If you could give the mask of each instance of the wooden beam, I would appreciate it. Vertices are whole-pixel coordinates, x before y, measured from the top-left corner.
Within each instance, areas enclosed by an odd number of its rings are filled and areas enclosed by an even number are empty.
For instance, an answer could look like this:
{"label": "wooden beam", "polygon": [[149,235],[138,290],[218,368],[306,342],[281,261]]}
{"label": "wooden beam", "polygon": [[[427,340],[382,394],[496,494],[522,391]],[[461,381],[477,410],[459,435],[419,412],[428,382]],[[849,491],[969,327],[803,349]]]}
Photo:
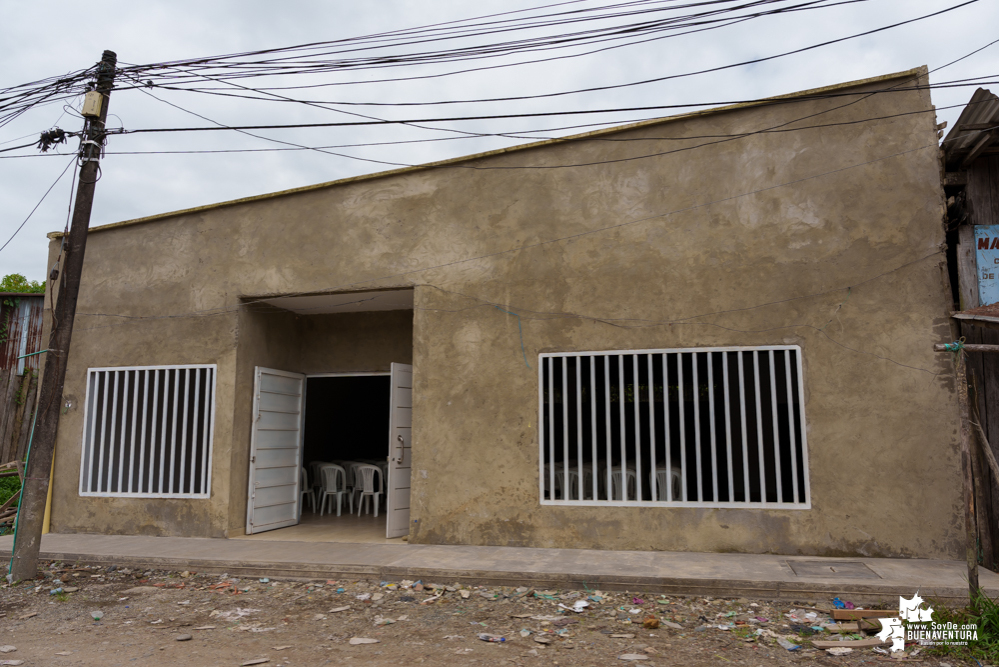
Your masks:
{"label": "wooden beam", "polygon": [[967,184],[967,171],[958,171],[956,172],[946,172],[944,178],[944,186],[963,186]]}
{"label": "wooden beam", "polygon": [[991,448],[985,433],[977,418],[972,424],[975,428],[979,438],[979,442],[982,448],[991,470],[996,479],[999,480],[999,465]]}
{"label": "wooden beam", "polygon": [[[969,344],[964,344],[963,349],[970,352],[999,352],[999,345]],[[934,344],[934,350],[940,352],[951,351],[946,346],[946,344]]]}
{"label": "wooden beam", "polygon": [[965,170],[988,148],[995,138],[994,132],[984,132],[982,137],[975,144],[969,152],[963,159],[960,166],[960,170]]}
{"label": "wooden beam", "polygon": [[958,132],[962,131],[985,130],[991,129],[996,127],[996,123],[969,123],[958,125],[954,130]]}
{"label": "wooden beam", "polygon": [[[976,601],[979,589],[978,562],[978,536],[975,520],[975,509],[970,442],[971,437],[970,414],[966,365],[966,354],[959,352],[956,356],[956,370],[955,377],[958,395],[960,428],[960,447],[963,477],[964,481],[963,486],[966,538],[966,556],[968,571],[969,600],[973,609],[977,608]],[[983,346],[976,347],[987,347],[999,352],[999,346]]]}
{"label": "wooden beam", "polygon": [[838,620],[859,620],[865,618],[890,618],[898,616],[898,612],[891,610],[875,610],[857,609],[851,610],[837,609],[832,612],[833,619]]}
{"label": "wooden beam", "polygon": [[960,301],[959,306],[962,311],[970,310],[979,306],[978,276],[974,235],[974,227],[970,225],[963,225],[958,228],[959,243],[957,249],[957,261]]}

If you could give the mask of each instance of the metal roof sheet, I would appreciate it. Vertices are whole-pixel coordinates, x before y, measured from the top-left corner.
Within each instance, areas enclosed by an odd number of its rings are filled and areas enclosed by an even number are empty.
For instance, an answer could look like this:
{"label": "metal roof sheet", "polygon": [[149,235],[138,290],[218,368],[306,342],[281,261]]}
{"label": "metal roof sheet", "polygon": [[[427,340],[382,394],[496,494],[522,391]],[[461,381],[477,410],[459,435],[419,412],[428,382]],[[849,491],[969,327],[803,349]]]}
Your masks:
{"label": "metal roof sheet", "polygon": [[[944,140],[943,146],[948,170],[954,171],[959,170],[967,156],[983,137],[983,133],[988,131],[985,127],[992,126],[999,127],[999,98],[988,89],[978,88],[953,127]],[[991,136],[993,145],[999,138],[999,133],[993,132]]]}

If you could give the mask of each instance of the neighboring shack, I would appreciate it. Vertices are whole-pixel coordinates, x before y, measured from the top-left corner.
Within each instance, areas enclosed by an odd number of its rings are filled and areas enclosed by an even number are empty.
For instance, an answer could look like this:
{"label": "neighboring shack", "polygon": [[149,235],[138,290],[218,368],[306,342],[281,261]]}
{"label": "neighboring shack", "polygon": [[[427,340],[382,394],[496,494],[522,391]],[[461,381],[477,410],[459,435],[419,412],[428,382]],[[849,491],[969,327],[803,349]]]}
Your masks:
{"label": "neighboring shack", "polygon": [[26,452],[37,391],[40,354],[32,354],[41,351],[44,294],[32,293],[10,293],[0,292],[0,464],[15,460],[23,460]]}
{"label": "neighboring shack", "polygon": [[[989,90],[980,88],[974,94],[943,142],[946,192],[948,196],[948,249],[956,301],[960,310],[953,316],[959,321],[961,333],[968,343],[999,345],[999,173],[999,98]],[[975,471],[975,503],[981,562],[986,567],[999,572],[999,486],[980,448],[974,447],[972,461]],[[980,423],[994,452],[999,444],[999,355],[993,353],[969,352],[968,357],[968,372],[974,404],[972,418]]]}

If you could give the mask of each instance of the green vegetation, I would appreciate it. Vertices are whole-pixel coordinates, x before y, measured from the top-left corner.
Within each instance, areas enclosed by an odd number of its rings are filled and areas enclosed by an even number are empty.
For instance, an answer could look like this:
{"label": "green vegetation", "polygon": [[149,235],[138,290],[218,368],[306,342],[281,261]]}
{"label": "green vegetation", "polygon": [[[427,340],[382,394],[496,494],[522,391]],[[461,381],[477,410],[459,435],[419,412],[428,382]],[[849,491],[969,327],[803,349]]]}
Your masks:
{"label": "green vegetation", "polygon": [[0,478],[0,506],[4,503],[21,489],[20,479],[16,476],[9,476],[11,477]]}
{"label": "green vegetation", "polygon": [[948,656],[965,660],[969,662],[976,661],[987,664],[999,664],[999,599],[992,599],[980,589],[976,597],[977,613],[969,607],[962,609],[953,609],[942,606],[934,607],[933,621],[940,623],[968,624],[973,623],[978,625],[978,642],[973,641],[967,646],[940,646],[928,648],[922,655]]}
{"label": "green vegetation", "polygon": [[4,276],[0,281],[0,293],[4,292],[11,293],[45,293],[45,283],[37,281],[30,281],[24,276],[20,274],[15,273]]}

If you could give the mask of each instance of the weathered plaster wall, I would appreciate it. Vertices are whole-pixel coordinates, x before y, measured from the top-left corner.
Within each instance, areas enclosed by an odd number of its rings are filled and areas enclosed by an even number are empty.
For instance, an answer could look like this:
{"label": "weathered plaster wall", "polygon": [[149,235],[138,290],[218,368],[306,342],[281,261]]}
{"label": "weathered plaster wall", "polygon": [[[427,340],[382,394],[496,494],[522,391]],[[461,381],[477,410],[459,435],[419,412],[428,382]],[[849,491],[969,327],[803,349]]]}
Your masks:
{"label": "weathered plaster wall", "polygon": [[[413,541],[535,546],[955,557],[961,552],[960,478],[950,360],[930,347],[950,336],[935,121],[927,90],[885,94],[814,99],[693,116],[596,137],[205,210],[95,232],[90,241],[80,311],[148,317],[202,313],[172,320],[92,318],[75,339],[70,375],[78,393],[84,367],[120,363],[176,363],[217,358],[231,376],[218,406],[232,416],[217,430],[216,447],[228,448],[228,457],[217,457],[211,526],[235,529],[243,523],[252,365],[294,361],[271,347],[275,335],[293,336],[294,323],[251,323],[239,295],[317,292],[332,288],[416,287],[414,331]],[[809,511],[541,507],[537,488],[537,354],[544,351],[776,344],[802,346],[813,508]],[[79,458],[79,417],[70,413],[61,428],[57,472],[72,481],[58,484],[53,526],[60,530],[130,532],[149,520],[152,503],[89,505],[74,497]],[[202,530],[164,516],[158,528],[169,533]],[[901,84],[902,77],[850,88],[859,94]],[[520,314],[529,369],[521,353],[517,318],[493,306]],[[757,133],[729,141],[682,138]],[[823,128],[766,132],[815,125]]]}

